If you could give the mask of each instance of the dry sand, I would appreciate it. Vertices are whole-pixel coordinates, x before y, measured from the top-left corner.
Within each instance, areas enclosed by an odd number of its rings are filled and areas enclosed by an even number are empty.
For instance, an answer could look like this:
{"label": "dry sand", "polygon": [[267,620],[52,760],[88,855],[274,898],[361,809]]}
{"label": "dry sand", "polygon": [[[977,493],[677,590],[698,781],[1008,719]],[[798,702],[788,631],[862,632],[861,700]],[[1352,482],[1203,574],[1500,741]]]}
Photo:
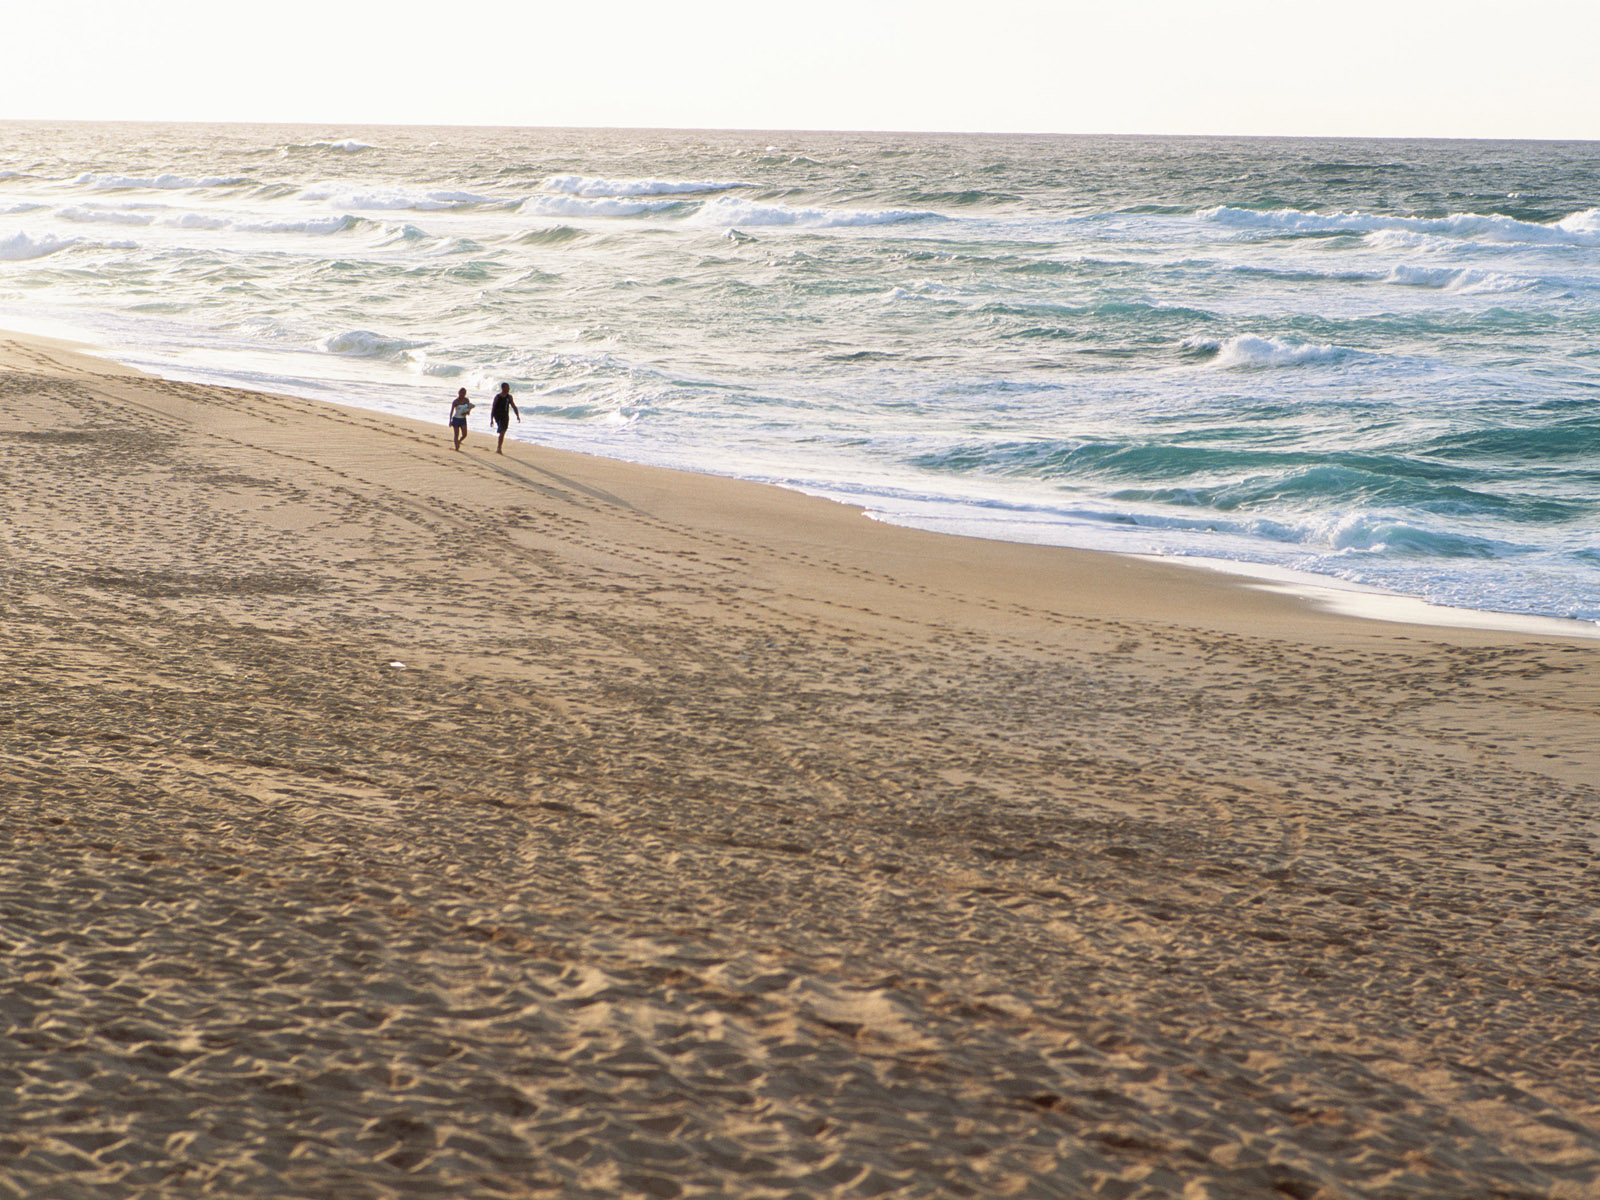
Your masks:
{"label": "dry sand", "polygon": [[310,402],[140,378],[47,342],[0,344],[0,616],[0,1197],[1023,1196],[1600,1196],[1600,644],[1337,619],[1213,576],[1120,558],[923,535],[778,490],[512,445],[496,458],[479,420],[462,453],[435,427]]}

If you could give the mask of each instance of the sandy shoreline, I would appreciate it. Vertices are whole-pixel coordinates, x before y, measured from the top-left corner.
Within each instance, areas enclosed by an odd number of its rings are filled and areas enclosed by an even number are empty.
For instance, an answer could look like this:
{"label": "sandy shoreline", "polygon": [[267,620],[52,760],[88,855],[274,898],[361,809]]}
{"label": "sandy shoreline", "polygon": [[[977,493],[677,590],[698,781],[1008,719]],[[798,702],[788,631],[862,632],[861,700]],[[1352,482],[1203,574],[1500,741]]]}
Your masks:
{"label": "sandy shoreline", "polygon": [[1600,649],[1593,642],[1365,622],[1156,562],[920,534],[776,489],[511,445],[496,458],[479,423],[459,455],[444,429],[317,403],[141,378],[39,340],[0,339],[5,671],[0,677],[0,1196],[1600,1196]]}

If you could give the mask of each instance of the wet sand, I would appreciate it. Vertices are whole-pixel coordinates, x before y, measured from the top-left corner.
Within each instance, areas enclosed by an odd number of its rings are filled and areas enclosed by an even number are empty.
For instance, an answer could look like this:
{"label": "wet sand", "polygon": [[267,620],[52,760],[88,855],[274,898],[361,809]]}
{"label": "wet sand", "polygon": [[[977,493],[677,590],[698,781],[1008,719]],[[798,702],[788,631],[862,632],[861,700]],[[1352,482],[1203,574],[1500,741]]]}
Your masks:
{"label": "wet sand", "polygon": [[1366,622],[1163,563],[920,534],[792,493],[514,445],[495,457],[479,413],[462,452],[436,427],[311,402],[142,378],[42,341],[0,337],[0,604],[0,1197],[1370,1197],[1600,1197],[1600,643]]}

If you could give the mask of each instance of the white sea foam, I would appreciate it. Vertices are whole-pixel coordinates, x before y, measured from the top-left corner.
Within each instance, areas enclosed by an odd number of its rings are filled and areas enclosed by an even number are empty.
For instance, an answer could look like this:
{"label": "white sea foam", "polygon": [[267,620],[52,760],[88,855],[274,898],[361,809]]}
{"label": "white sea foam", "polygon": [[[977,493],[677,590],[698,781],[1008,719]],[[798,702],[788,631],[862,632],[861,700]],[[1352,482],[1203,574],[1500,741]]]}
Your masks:
{"label": "white sea foam", "polygon": [[748,200],[743,198],[724,196],[707,201],[691,219],[694,224],[729,227],[750,226],[796,226],[812,228],[857,227],[942,219],[939,214],[923,210],[896,209],[866,210],[820,207],[796,206]]}
{"label": "white sea foam", "polygon": [[[1555,223],[1555,228],[1575,237],[1600,240],[1600,206],[1572,214]],[[1596,244],[1587,240],[1584,244]]]}
{"label": "white sea foam", "polygon": [[963,299],[960,293],[944,284],[928,280],[921,280],[909,287],[897,286],[890,289],[885,295],[885,299],[892,301],[934,301],[948,303],[960,303]]}
{"label": "white sea foam", "polygon": [[409,353],[419,347],[417,342],[387,336],[367,330],[352,330],[326,336],[318,341],[317,347],[324,352],[347,357],[401,360],[409,361]]}
{"label": "white sea foam", "polygon": [[694,180],[680,181],[656,179],[609,179],[570,174],[549,176],[540,185],[540,191],[590,198],[602,197],[607,198],[699,194],[754,186],[743,181],[714,181]]}
{"label": "white sea foam", "polygon": [[147,189],[170,190],[188,190],[234,186],[254,182],[246,177],[230,176],[194,177],[171,174],[163,174],[153,177],[143,177],[86,172],[76,177],[72,182],[76,185],[96,190],[132,190]]}
{"label": "white sea foam", "polygon": [[388,225],[383,227],[382,234],[377,243],[381,246],[387,246],[424,240],[429,236],[425,231],[414,225],[405,223],[398,225]]}
{"label": "white sea foam", "polygon": [[80,244],[80,239],[74,238],[61,239],[47,235],[39,238],[30,237],[26,232],[19,231],[8,237],[0,237],[0,260],[19,261],[41,258],[66,248]]}
{"label": "white sea foam", "polygon": [[1404,286],[1436,289],[1467,294],[1498,294],[1524,290],[1534,285],[1533,281],[1522,279],[1502,273],[1470,268],[1433,267],[1402,263],[1391,269],[1384,282]]}
{"label": "white sea foam", "polygon": [[328,235],[349,231],[363,224],[363,219],[347,214],[327,217],[277,220],[255,220],[239,217],[223,216],[215,213],[187,212],[163,218],[158,222],[162,227],[192,230],[217,231],[228,230],[249,233]]}
{"label": "white sea foam", "polygon": [[364,223],[359,218],[346,214],[337,216],[296,220],[268,221],[255,222],[249,221],[234,221],[230,227],[242,232],[263,233],[301,233],[319,236],[324,236],[348,231]]}
{"label": "white sea foam", "polygon": [[1333,362],[1348,358],[1353,352],[1347,349],[1329,344],[1301,343],[1244,333],[1221,341],[1199,338],[1186,339],[1183,344],[1188,349],[1215,352],[1208,365],[1222,369],[1240,369],[1286,367]]}
{"label": "white sea foam", "polygon": [[1600,209],[1588,209],[1549,224],[1524,221],[1503,215],[1458,213],[1440,218],[1415,218],[1356,212],[1320,213],[1289,209],[1257,210],[1219,206],[1197,212],[1197,218],[1242,230],[1296,234],[1401,232],[1510,243],[1600,245]]}
{"label": "white sea foam", "polygon": [[42,204],[29,202],[19,202],[10,204],[0,205],[0,215],[10,215],[33,211],[46,207]]}
{"label": "white sea foam", "polygon": [[304,200],[328,202],[332,207],[371,211],[397,210],[442,211],[494,203],[494,198],[471,192],[444,189],[427,191],[401,188],[390,188],[370,190],[352,190],[333,185],[323,185],[307,189],[300,194]]}
{"label": "white sea foam", "polygon": [[677,211],[682,207],[683,201],[668,199],[639,199],[591,198],[569,195],[551,194],[528,197],[517,210],[523,214],[546,217],[628,217]]}
{"label": "white sea foam", "polygon": [[376,149],[373,145],[352,139],[336,141],[319,140],[308,143],[293,143],[280,147],[278,152],[280,157],[286,157],[293,154],[320,153],[354,154]]}
{"label": "white sea foam", "polygon": [[432,378],[454,378],[463,374],[467,368],[459,364],[434,360],[426,351],[413,348],[405,351],[402,357],[411,371],[422,376]]}
{"label": "white sea foam", "polygon": [[186,229],[215,230],[232,228],[234,223],[231,219],[214,215],[195,212],[189,212],[164,219],[161,224],[168,227]]}
{"label": "white sea foam", "polygon": [[1430,527],[1417,520],[1389,512],[1356,509],[1329,516],[1308,526],[1305,539],[1312,544],[1328,548],[1336,555],[1345,557],[1398,555],[1412,559],[1438,556],[1484,560],[1514,558],[1519,548],[1506,541],[1466,535],[1459,531]]}
{"label": "white sea foam", "polygon": [[156,218],[152,213],[145,213],[75,206],[60,210],[55,214],[58,218],[78,223],[99,223],[141,226],[150,226]]}

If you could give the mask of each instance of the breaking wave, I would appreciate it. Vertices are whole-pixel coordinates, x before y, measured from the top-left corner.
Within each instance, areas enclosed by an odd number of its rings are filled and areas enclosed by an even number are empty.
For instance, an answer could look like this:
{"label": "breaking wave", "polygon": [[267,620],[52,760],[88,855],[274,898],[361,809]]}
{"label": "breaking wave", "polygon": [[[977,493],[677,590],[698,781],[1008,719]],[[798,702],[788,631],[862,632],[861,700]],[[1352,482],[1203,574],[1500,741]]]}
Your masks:
{"label": "breaking wave", "polygon": [[551,194],[530,196],[519,207],[518,212],[534,216],[583,218],[588,217],[631,217],[644,215],[680,213],[686,211],[686,202],[673,199],[629,199],[602,197],[593,198],[574,195]]}
{"label": "breaking wave", "polygon": [[319,350],[329,353],[347,357],[411,361],[411,352],[417,350],[421,344],[414,341],[391,337],[367,330],[353,330],[325,336],[316,343]]}
{"label": "breaking wave", "polygon": [[1272,337],[1244,334],[1221,340],[1190,338],[1183,341],[1183,347],[1207,357],[1210,366],[1222,369],[1250,369],[1292,367],[1346,361],[1357,353],[1350,349],[1327,344],[1293,342]]}
{"label": "breaking wave", "polygon": [[609,179],[570,174],[549,176],[540,185],[540,191],[589,198],[602,197],[609,198],[651,196],[688,195],[723,191],[754,186],[743,181],[678,181],[655,179]]}
{"label": "breaking wave", "polygon": [[1518,278],[1501,273],[1471,268],[1429,267],[1409,264],[1400,264],[1392,268],[1383,282],[1403,286],[1425,288],[1469,294],[1497,294],[1525,290],[1535,285],[1534,281]]}
{"label": "breaking wave", "polygon": [[350,190],[334,186],[321,186],[308,189],[301,193],[302,198],[311,201],[324,201],[334,207],[373,211],[397,210],[442,211],[499,203],[495,198],[471,192],[444,189],[423,191],[401,188],[366,190]]}
{"label": "breaking wave", "polygon": [[62,239],[49,236],[34,238],[21,230],[8,237],[0,237],[0,261],[22,261],[40,258],[79,244],[81,239],[73,238]]}
{"label": "breaking wave", "polygon": [[152,177],[144,177],[84,172],[71,181],[74,185],[102,191],[153,189],[162,190],[189,190],[230,187],[257,182],[247,177],[231,176],[192,177],[173,174],[163,174]]}
{"label": "breaking wave", "polygon": [[748,200],[738,197],[719,197],[706,202],[692,218],[695,224],[733,227],[756,226],[797,226],[814,228],[861,227],[947,219],[937,213],[925,210],[898,209],[862,210],[796,206]]}
{"label": "breaking wave", "polygon": [[1440,218],[1407,217],[1357,212],[1319,213],[1292,209],[1258,210],[1219,205],[1196,213],[1198,219],[1242,230],[1295,235],[1364,234],[1383,232],[1401,232],[1497,242],[1600,246],[1600,208],[1590,208],[1547,224],[1525,221],[1503,215],[1459,213]]}
{"label": "breaking wave", "polygon": [[70,207],[57,211],[58,218],[78,223],[98,223],[139,226],[150,226],[155,220],[154,214],[80,207]]}
{"label": "breaking wave", "polygon": [[315,141],[308,143],[291,143],[280,148],[280,154],[288,154],[328,152],[342,154],[354,154],[376,149],[373,145],[352,139],[346,139],[339,141]]}

